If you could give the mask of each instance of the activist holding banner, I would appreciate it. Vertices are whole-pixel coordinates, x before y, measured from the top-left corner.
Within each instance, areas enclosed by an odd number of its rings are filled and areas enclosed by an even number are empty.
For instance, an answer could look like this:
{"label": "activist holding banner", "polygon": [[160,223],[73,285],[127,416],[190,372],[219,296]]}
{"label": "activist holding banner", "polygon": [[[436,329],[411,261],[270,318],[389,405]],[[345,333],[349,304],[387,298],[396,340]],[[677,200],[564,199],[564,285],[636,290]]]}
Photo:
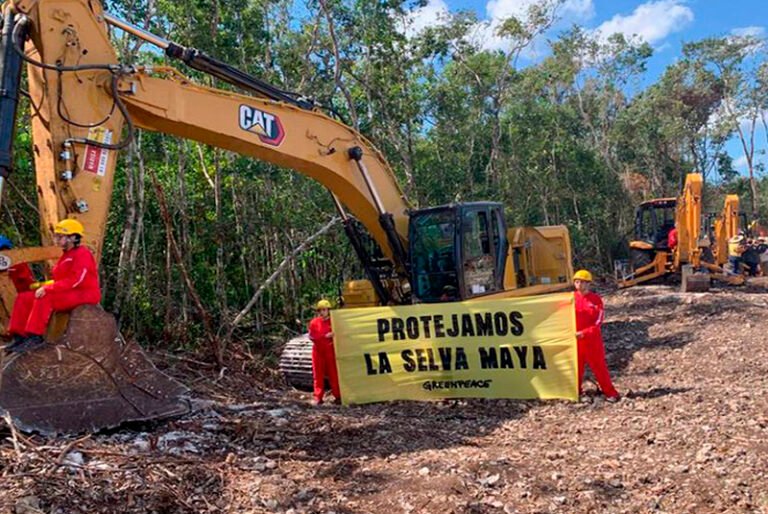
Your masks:
{"label": "activist holding banner", "polygon": [[583,394],[582,386],[585,369],[585,365],[588,364],[597,381],[599,386],[607,401],[612,402],[618,401],[620,397],[612,383],[605,356],[605,350],[601,330],[601,326],[604,319],[604,305],[600,296],[590,290],[593,278],[591,273],[586,270],[578,270],[574,276],[576,322],[578,345],[578,378],[579,396]]}
{"label": "activist holding banner", "polygon": [[317,316],[310,321],[308,329],[309,337],[313,344],[312,349],[312,364],[314,399],[313,404],[318,405],[323,404],[325,391],[325,379],[328,378],[334,398],[336,403],[340,403],[341,399],[334,346],[334,335],[330,315],[331,303],[324,299],[318,302],[316,306]]}
{"label": "activist holding banner", "polygon": [[573,292],[531,297],[334,310],[332,316],[341,393],[344,405],[396,400],[435,400],[455,398],[578,399],[576,324]]}

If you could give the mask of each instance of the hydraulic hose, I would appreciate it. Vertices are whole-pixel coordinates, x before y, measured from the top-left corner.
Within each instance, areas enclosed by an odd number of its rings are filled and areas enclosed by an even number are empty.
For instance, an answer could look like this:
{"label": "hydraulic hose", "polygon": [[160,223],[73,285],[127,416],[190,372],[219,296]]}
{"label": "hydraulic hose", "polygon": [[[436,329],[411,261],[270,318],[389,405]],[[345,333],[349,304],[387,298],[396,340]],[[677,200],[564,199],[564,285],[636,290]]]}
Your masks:
{"label": "hydraulic hose", "polygon": [[[105,143],[85,138],[71,138],[65,142],[84,144],[108,150],[121,150],[127,147],[134,138],[135,128],[129,113],[118,92],[118,84],[119,76],[126,72],[126,68],[118,64],[89,64],[66,66],[59,64],[48,64],[30,57],[23,51],[23,43],[26,37],[26,29],[30,21],[27,16],[21,15],[16,21],[12,35],[12,46],[16,53],[26,62],[33,66],[48,70],[55,71],[59,73],[70,72],[101,70],[111,72],[111,92],[114,103],[112,112],[116,106],[126,121],[128,133],[120,142],[115,144]],[[98,126],[100,124],[86,124],[76,123],[64,116],[61,109],[61,90],[59,86],[59,97],[58,114],[68,123],[82,127]],[[111,117],[111,111],[102,122],[103,123]]]}

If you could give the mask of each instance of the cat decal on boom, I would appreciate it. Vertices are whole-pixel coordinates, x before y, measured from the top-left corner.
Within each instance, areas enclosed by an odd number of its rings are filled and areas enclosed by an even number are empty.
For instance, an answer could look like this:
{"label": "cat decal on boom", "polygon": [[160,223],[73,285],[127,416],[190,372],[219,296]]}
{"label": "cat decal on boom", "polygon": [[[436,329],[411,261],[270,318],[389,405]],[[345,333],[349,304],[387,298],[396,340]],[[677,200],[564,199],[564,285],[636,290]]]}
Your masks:
{"label": "cat decal on boom", "polygon": [[279,146],[285,136],[285,132],[279,117],[256,108],[244,104],[239,107],[239,123],[241,129],[257,134],[263,143],[274,146]]}

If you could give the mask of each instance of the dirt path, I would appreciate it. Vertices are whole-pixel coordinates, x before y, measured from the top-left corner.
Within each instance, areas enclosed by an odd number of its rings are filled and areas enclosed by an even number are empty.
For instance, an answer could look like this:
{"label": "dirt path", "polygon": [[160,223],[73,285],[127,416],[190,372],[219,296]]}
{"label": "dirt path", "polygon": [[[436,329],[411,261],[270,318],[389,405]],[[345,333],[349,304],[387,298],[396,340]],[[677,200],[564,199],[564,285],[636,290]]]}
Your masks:
{"label": "dirt path", "polygon": [[[346,513],[583,512],[747,512],[768,513],[768,295],[730,292],[680,296],[658,286],[609,295],[606,333],[610,367],[625,398],[619,404],[608,404],[597,398],[588,403],[549,402],[471,401],[452,405],[405,403],[346,408],[308,408],[308,398],[297,393],[267,392],[222,378],[208,396],[217,401],[191,417],[153,427],[100,435],[76,443],[19,438],[16,449],[9,439],[0,446],[3,482],[0,504],[5,512],[288,512]],[[237,386],[240,404],[231,404],[232,388]]]}

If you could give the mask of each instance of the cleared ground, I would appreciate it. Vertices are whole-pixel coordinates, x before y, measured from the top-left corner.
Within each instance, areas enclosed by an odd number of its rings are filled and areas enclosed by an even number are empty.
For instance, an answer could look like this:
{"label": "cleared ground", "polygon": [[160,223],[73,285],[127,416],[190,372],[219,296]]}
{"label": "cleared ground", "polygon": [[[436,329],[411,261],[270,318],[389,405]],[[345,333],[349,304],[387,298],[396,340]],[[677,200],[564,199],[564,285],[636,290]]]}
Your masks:
{"label": "cleared ground", "polygon": [[732,290],[685,296],[659,285],[607,295],[606,335],[610,367],[624,399],[616,405],[594,398],[588,403],[546,402],[472,401],[449,405],[404,403],[347,408],[309,408],[307,395],[264,388],[247,380],[249,360],[235,361],[243,367],[219,376],[189,361],[178,361],[175,368],[210,403],[195,415],[168,423],[68,441],[6,436],[0,447],[3,483],[0,498],[1,512],[253,512],[382,513],[547,512],[747,512],[768,513],[768,295]]}

